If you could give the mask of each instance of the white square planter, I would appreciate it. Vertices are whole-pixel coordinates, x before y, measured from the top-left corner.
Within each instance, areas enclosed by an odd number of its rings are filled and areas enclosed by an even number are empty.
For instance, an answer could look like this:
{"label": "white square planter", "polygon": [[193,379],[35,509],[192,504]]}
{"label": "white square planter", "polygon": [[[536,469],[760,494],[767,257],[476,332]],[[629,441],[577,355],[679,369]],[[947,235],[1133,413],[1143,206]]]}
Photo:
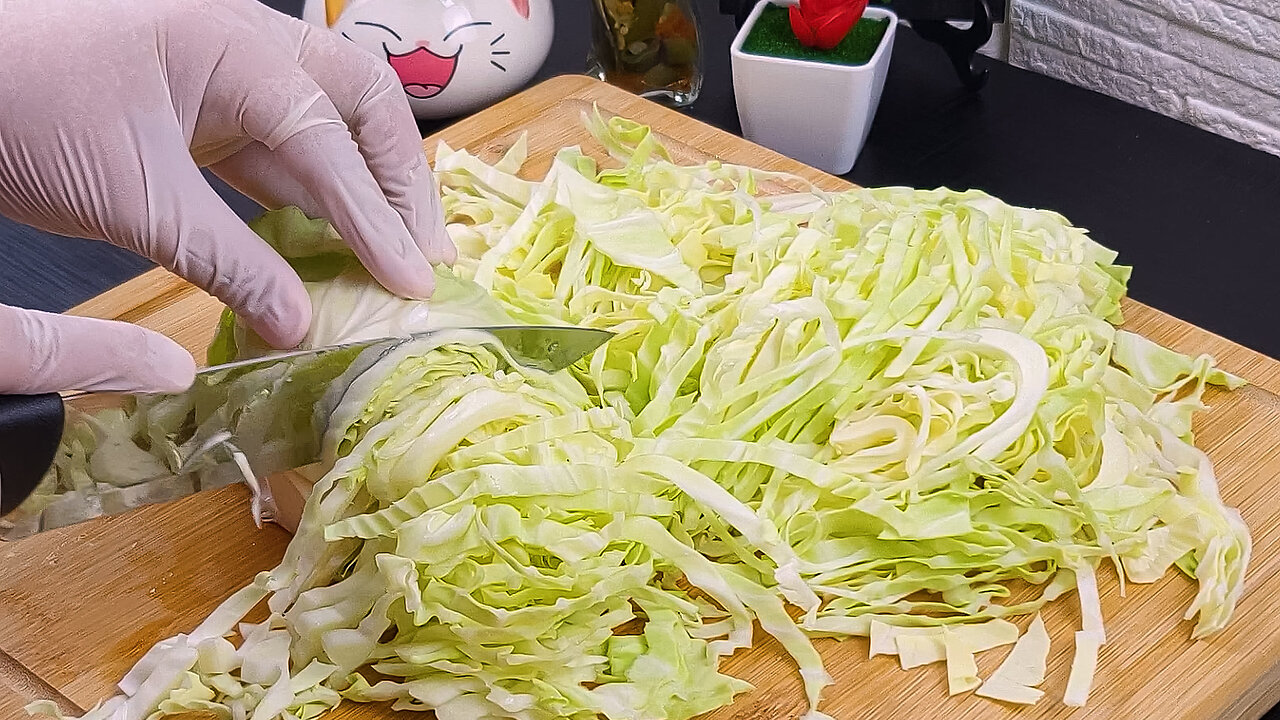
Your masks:
{"label": "white square planter", "polygon": [[852,169],[868,134],[880,99],[891,56],[898,18],[894,13],[883,8],[868,7],[864,16],[872,19],[889,18],[889,24],[877,50],[864,66],[849,66],[750,54],[742,50],[743,43],[767,4],[786,5],[795,4],[782,0],[762,0],[755,7],[738,33],[731,47],[732,74],[737,106],[744,138],[829,173],[841,175]]}

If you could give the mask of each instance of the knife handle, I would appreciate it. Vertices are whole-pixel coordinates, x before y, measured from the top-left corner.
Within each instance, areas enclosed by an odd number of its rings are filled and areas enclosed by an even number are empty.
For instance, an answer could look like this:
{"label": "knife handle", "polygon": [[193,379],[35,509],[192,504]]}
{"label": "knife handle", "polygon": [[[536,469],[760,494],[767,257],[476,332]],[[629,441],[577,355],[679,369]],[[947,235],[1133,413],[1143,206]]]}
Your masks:
{"label": "knife handle", "polygon": [[0,517],[7,515],[23,503],[37,487],[51,466],[62,438],[65,410],[61,396],[56,393],[37,395],[0,395]]}

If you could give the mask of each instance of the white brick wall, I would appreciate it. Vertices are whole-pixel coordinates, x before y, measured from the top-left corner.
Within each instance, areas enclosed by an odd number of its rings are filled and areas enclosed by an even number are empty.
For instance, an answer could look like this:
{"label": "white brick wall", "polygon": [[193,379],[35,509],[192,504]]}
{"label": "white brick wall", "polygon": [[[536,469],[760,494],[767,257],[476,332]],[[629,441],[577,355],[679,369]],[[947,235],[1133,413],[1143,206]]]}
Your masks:
{"label": "white brick wall", "polygon": [[1012,0],[1008,33],[1008,60],[1017,65],[1087,87],[1280,155],[1280,0]]}

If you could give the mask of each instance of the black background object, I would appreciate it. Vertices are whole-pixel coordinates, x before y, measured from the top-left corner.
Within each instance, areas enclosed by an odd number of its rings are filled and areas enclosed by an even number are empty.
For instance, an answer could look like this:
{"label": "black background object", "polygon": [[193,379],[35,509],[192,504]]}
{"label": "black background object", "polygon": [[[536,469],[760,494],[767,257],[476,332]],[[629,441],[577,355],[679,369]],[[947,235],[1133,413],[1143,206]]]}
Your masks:
{"label": "black background object", "polygon": [[35,489],[51,466],[62,436],[64,416],[64,405],[58,393],[30,396],[0,396],[0,518],[17,508]]}

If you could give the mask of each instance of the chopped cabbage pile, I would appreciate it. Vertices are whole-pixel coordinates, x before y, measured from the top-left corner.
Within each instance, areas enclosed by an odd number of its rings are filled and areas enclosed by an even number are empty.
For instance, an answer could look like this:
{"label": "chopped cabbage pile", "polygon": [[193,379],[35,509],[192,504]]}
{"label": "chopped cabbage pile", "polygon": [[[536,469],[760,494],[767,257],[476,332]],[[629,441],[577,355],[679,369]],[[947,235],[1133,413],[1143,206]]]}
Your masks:
{"label": "chopped cabbage pile", "polygon": [[[795,178],[717,162],[676,165],[645,126],[599,115],[584,118],[616,161],[601,165],[578,148],[563,149],[541,181],[518,177],[527,151],[522,139],[495,165],[442,145],[435,161],[451,232],[461,251],[459,288],[483,287],[502,314],[519,322],[572,324],[614,330],[616,339],[570,370],[551,376],[517,366],[487,334],[459,330],[347,368],[316,407],[326,466],[283,562],[229,599],[198,629],[157,644],[89,718],[123,720],[202,710],[230,720],[311,719],[346,701],[393,701],[396,708],[434,711],[439,719],[684,719],[727,705],[749,685],[719,671],[720,660],[751,645],[754,623],[785,646],[800,670],[814,720],[829,676],[811,638],[868,636],[874,653],[898,655],[904,666],[946,661],[952,689],[1015,702],[1038,701],[1049,641],[1038,617],[1023,639],[1011,619],[1034,616],[1045,603],[1077,589],[1083,617],[1067,703],[1084,703],[1104,634],[1095,576],[1112,566],[1123,582],[1152,583],[1175,567],[1200,585],[1186,614],[1198,639],[1224,628],[1242,592],[1251,538],[1237,511],[1223,505],[1211,462],[1192,442],[1192,420],[1208,384],[1237,387],[1240,379],[1116,327],[1128,274],[1115,255],[1055,213],[1013,207],[980,192],[886,188],[826,193]],[[306,273],[318,313],[313,342],[331,341],[368,325],[413,329],[424,307],[389,297],[331,243],[319,254],[297,238],[324,228],[289,210],[255,226]],[[228,317],[215,344],[215,360],[252,353],[256,343]],[[973,653],[1013,643],[1009,659],[983,683]],[[239,409],[222,409],[226,428],[241,436]],[[264,600],[270,615],[258,623],[244,620]],[[1014,597],[1015,580],[1038,588]]]}

